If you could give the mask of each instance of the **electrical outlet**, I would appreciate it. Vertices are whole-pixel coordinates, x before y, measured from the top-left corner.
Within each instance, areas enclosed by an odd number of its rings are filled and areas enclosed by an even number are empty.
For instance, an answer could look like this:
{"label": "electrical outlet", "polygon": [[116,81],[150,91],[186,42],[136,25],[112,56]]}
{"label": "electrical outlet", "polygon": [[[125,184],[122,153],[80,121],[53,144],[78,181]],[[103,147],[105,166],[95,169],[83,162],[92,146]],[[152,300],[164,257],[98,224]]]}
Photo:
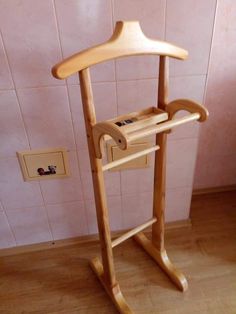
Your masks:
{"label": "electrical outlet", "polygon": [[60,178],[69,177],[69,167],[67,151],[65,148],[51,148],[53,149],[35,150],[17,152],[17,154],[20,164],[23,176],[25,181]]}

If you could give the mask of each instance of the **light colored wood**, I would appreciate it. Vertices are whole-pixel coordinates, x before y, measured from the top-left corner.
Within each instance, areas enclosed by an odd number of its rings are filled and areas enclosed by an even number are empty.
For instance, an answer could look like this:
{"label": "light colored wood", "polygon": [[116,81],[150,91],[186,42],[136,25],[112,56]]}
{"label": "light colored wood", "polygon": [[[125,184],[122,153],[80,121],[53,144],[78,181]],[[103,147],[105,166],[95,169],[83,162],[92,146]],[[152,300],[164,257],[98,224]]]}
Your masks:
{"label": "light colored wood", "polygon": [[212,187],[208,188],[196,189],[193,190],[193,195],[200,195],[214,193],[219,193],[229,191],[235,191],[236,189],[236,185],[228,185],[226,186]]}
{"label": "light colored wood", "polygon": [[[165,201],[166,179],[166,144],[167,138],[165,133],[158,133],[156,136],[156,143],[160,148],[155,154],[154,179],[153,215],[158,220],[152,226],[152,241],[148,240],[143,233],[139,233],[134,236],[134,238],[156,262],[177,286],[182,291],[186,291],[188,286],[187,281],[183,274],[174,267],[170,261],[165,250],[164,237],[165,211]],[[166,57],[160,57],[159,79],[158,100],[157,104],[161,109],[165,109],[168,101],[168,62]]]}
{"label": "light colored wood", "polygon": [[141,29],[138,21],[120,21],[116,23],[114,32],[111,38],[106,42],[100,45],[87,49],[72,56],[64,60],[53,67],[52,72],[53,76],[59,79],[64,79],[77,72],[81,71],[81,70],[96,64],[113,59],[127,56],[142,55],[148,54],[153,55],[167,55],[174,58],[181,59],[186,59],[188,55],[187,51],[183,49],[166,42],[147,38],[143,33]]}
{"label": "light colored wood", "polygon": [[[81,236],[59,240],[45,242],[32,244],[28,245],[22,245],[10,248],[0,249],[0,257],[9,256],[27,253],[40,251],[45,250],[50,250],[57,249],[74,245],[78,247],[83,247],[81,246],[88,245],[99,244],[99,234],[94,234],[90,235]],[[166,223],[165,226],[166,231],[170,230],[174,230],[178,229],[187,228],[187,229],[192,227],[191,220],[187,219],[183,220]],[[124,229],[126,230],[112,231],[111,234],[111,239],[114,240],[118,237],[122,236],[122,235],[130,230]],[[152,230],[148,227],[147,230],[149,232]]]}
{"label": "light colored wood", "polygon": [[130,133],[126,136],[126,139],[127,145],[131,142],[138,139],[163,132],[175,127],[186,123],[189,122],[197,120],[201,117],[199,113],[194,113],[183,117],[174,119],[160,124],[144,128],[145,129],[140,130]]}
{"label": "light colored wood", "polygon": [[102,265],[98,258],[95,258],[90,261],[90,265],[100,281],[108,295],[109,295],[112,301],[117,309],[119,313],[126,314],[134,314],[134,313],[130,308],[125,300],[118,284],[115,285],[112,289],[108,286],[106,281],[104,278],[104,270]]}
{"label": "light colored wood", "polygon": [[113,123],[106,121],[98,123],[93,127],[93,133],[95,145],[95,153],[97,158],[102,158],[101,139],[105,134],[109,135],[116,143],[120,149],[125,150],[128,148],[129,143],[142,138],[169,130],[174,127],[179,126],[188,122],[199,120],[200,116],[200,113],[193,113],[191,114],[180,118],[176,118],[162,123],[152,125],[148,127],[146,125],[142,130],[141,128],[137,130],[128,132],[123,131],[121,126],[119,127]]}
{"label": "light colored wood", "polygon": [[150,240],[148,240],[146,236],[141,232],[134,236],[134,238],[138,244],[140,244],[144,249],[155,261],[169,277],[174,283],[181,291],[186,291],[188,287],[188,284],[186,279],[184,275],[177,269],[176,269],[170,261],[168,257],[165,249],[161,250],[157,249]]}
{"label": "light colored wood", "polygon": [[[119,147],[120,149],[125,150],[128,148],[128,144],[127,135],[130,133],[152,125],[159,123],[168,119],[168,114],[161,110],[151,107],[152,108],[147,108],[143,110],[116,117],[116,118],[100,122],[93,126],[93,134],[95,146],[95,151],[97,158],[102,158],[102,144],[101,139],[105,136],[103,135],[107,135],[113,139]],[[136,122],[120,127],[114,123],[122,121],[127,119],[131,119]]]}
{"label": "light colored wood", "polygon": [[[150,222],[141,225],[112,242],[111,237],[103,174],[109,167],[116,166],[117,162],[102,166],[102,141],[105,135],[110,137],[116,142],[120,149],[126,150],[129,144],[135,140],[156,134],[156,142],[155,163],[153,213],[152,241],[150,241],[140,232],[134,236],[136,240],[155,260],[178,287],[184,292],[187,288],[187,282],[185,278],[170,262],[167,256],[164,245],[164,225],[165,191],[166,147],[166,132],[173,127],[190,121],[206,119],[207,112],[201,105],[185,100],[180,100],[169,104],[169,112],[166,112],[168,101],[168,56],[184,60],[187,56],[187,51],[167,43],[149,39],[144,35],[137,20],[129,22],[118,22],[110,40],[98,46],[90,48],[71,57],[54,66],[52,70],[53,75],[57,78],[63,79],[79,71],[80,83],[83,107],[88,143],[93,182],[102,258],[102,265],[98,258],[91,260],[91,266],[101,282],[119,312],[124,314],[131,312],[121,292],[115,275],[112,248],[132,236],[144,227],[148,226]],[[101,62],[121,57],[145,54],[160,55],[158,98],[157,108],[148,108],[141,112],[136,113],[134,120],[128,125],[123,126],[128,121],[119,121],[120,117],[114,119],[96,123],[96,119],[91,84],[88,67]],[[185,117],[172,120],[173,114],[184,108],[192,113]],[[135,155],[121,159],[118,163],[129,161],[132,157],[140,156],[141,152]],[[123,122],[118,126],[117,121]]]}
{"label": "light colored wood", "polygon": [[94,141],[93,136],[92,129],[96,122],[96,118],[94,106],[93,99],[89,69],[86,69],[79,72],[80,83],[82,100],[84,115],[87,136],[90,159],[91,168],[93,181],[94,193],[95,200],[96,206],[97,218],[101,248],[102,260],[105,271],[104,274],[104,279],[107,285],[111,288],[117,285],[117,282],[115,277],[113,257],[110,233],[109,218],[105,190],[101,159],[96,158],[94,148]]}
{"label": "light colored wood", "polygon": [[159,149],[160,148],[156,145],[152,147],[141,151],[127,156],[118,160],[111,162],[103,166],[102,169],[104,171],[108,170],[123,164],[135,159],[136,159],[144,155],[146,155]]}
{"label": "light colored wood", "polygon": [[165,201],[166,179],[166,146],[167,138],[165,133],[161,133],[156,136],[156,145],[160,146],[160,150],[155,153],[154,179],[153,204],[153,216],[157,218],[157,222],[152,226],[152,242],[155,247],[160,251],[165,251],[164,242],[164,235],[165,213]]}
{"label": "light colored wood", "polygon": [[141,231],[145,229],[150,226],[157,221],[157,218],[155,217],[150,220],[132,229],[119,237],[112,241],[112,248],[113,248],[123,242],[136,234]]}
{"label": "light colored wood", "polygon": [[159,108],[165,111],[166,109],[166,105],[168,104],[169,86],[169,58],[166,56],[160,56],[159,68],[158,87],[158,101],[157,99],[158,104],[158,108]]}
{"label": "light colored wood", "polygon": [[[130,239],[115,249],[116,270],[122,292],[126,297],[128,303],[136,314],[236,314],[236,269],[235,265],[236,257],[236,193],[233,191],[192,197],[191,214],[193,227],[170,229],[165,234],[166,249],[173,262],[189,276],[189,290],[184,295],[178,291],[143,250]],[[50,249],[11,256],[1,256],[0,263],[1,282],[0,289],[0,314],[7,314],[31,313],[44,314],[117,314],[116,309],[106,294],[101,288],[100,284],[88,265],[88,260],[98,254],[99,248],[97,242],[92,242],[81,244],[67,242],[67,246],[55,247],[62,241],[57,241],[54,247]]]}
{"label": "light colored wood", "polygon": [[207,119],[209,114],[207,108],[202,105],[192,100],[186,99],[178,99],[171,102],[166,106],[166,110],[169,114],[169,118],[172,119],[175,114],[179,111],[182,110],[187,111],[191,113],[196,113],[197,111],[200,115],[200,117],[198,121],[202,122],[206,120]]}

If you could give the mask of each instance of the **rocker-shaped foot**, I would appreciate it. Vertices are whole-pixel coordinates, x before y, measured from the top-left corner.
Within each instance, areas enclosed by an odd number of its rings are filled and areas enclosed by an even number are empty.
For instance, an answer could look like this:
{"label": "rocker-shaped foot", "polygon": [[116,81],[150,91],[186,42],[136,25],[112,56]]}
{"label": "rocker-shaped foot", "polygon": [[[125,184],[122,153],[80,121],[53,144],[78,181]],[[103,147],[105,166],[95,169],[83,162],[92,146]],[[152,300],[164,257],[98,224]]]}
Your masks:
{"label": "rocker-shaped foot", "polygon": [[176,269],[170,261],[165,250],[161,251],[159,251],[154,247],[152,243],[144,234],[140,232],[134,236],[134,238],[144,249],[156,262],[181,291],[186,291],[188,287],[188,284],[186,279],[184,275],[177,269]]}
{"label": "rocker-shaped foot", "polygon": [[90,261],[90,265],[93,270],[97,276],[107,293],[116,307],[120,314],[134,314],[126,302],[123,295],[121,291],[118,283],[113,287],[111,287],[105,282],[104,277],[104,273],[102,264],[99,259],[100,258],[95,258]]}

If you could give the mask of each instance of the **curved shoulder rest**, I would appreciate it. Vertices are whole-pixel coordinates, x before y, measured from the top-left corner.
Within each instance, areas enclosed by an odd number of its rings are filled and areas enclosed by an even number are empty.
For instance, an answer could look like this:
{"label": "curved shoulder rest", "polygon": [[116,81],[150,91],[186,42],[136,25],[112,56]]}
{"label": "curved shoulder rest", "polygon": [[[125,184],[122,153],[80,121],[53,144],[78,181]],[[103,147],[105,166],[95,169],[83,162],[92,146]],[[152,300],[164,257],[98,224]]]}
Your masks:
{"label": "curved shoulder rest", "polygon": [[142,31],[138,21],[120,21],[116,23],[114,32],[111,38],[107,42],[90,48],[77,53],[57,64],[52,69],[52,73],[55,78],[64,79],[75,73],[80,71],[88,67],[108,60],[127,56],[148,54],[153,55],[162,55],[180,59],[186,59],[188,55],[187,51],[183,49],[166,42],[147,38]]}

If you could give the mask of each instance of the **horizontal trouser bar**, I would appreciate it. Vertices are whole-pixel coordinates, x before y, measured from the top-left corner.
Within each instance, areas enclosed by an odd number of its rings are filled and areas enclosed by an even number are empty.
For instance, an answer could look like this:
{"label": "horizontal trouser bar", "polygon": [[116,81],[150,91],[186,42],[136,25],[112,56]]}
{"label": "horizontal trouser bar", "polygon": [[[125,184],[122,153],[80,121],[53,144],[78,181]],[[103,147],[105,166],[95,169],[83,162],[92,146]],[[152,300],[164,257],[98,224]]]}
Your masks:
{"label": "horizontal trouser bar", "polygon": [[177,126],[181,125],[188,122],[196,120],[199,120],[200,116],[200,113],[194,113],[192,114],[191,114],[181,118],[177,118],[169,121],[158,124],[154,126],[148,127],[142,130],[132,132],[127,135],[128,139],[128,142],[131,142],[138,139],[165,131]]}
{"label": "horizontal trouser bar", "polygon": [[158,218],[154,217],[152,219],[148,221],[143,224],[138,226],[131,230],[125,233],[121,236],[112,241],[112,248],[113,248],[126,240],[143,230],[151,225],[157,221],[157,219]]}
{"label": "horizontal trouser bar", "polygon": [[105,171],[111,169],[120,165],[128,162],[134,159],[136,159],[140,157],[148,154],[159,149],[160,147],[157,145],[156,145],[152,147],[136,153],[132,154],[120,159],[107,164],[102,167],[102,170]]}

